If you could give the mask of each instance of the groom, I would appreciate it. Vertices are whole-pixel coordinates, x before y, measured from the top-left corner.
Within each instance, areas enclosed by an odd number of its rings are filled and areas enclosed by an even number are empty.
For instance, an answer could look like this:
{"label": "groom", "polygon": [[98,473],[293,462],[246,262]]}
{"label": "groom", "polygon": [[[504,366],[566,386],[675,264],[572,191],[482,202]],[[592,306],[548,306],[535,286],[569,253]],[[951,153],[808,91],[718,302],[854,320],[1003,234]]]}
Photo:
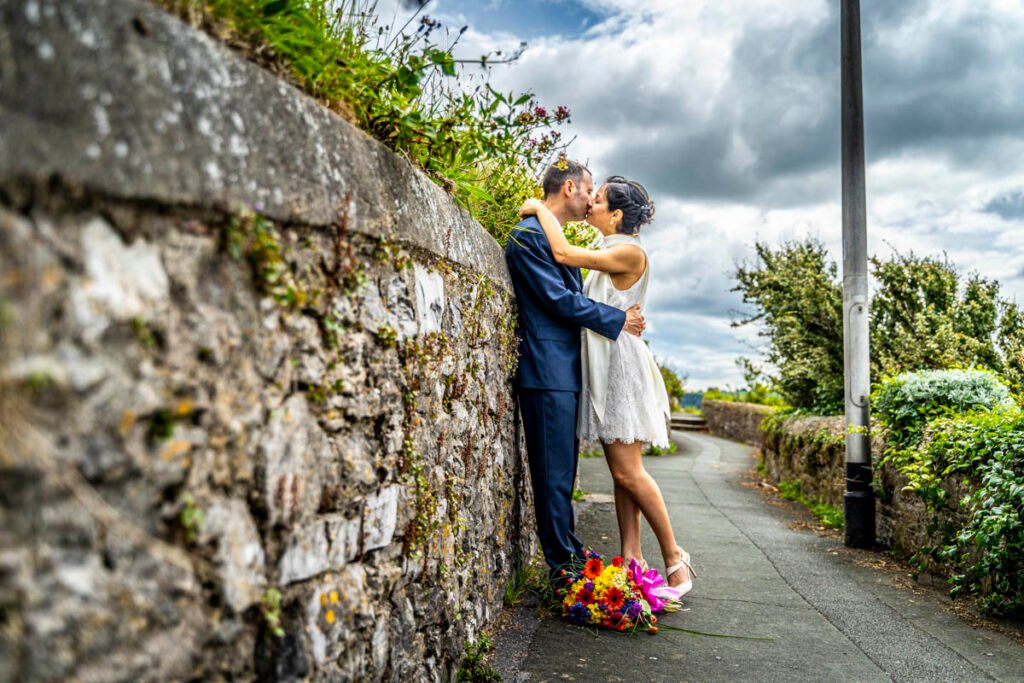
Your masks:
{"label": "groom", "polygon": [[[581,388],[581,326],[614,340],[623,330],[639,336],[646,325],[638,307],[625,311],[592,300],[583,295],[580,269],[556,263],[538,219],[531,215],[520,222],[507,243],[506,257],[518,305],[519,360],[514,385],[518,395],[530,469],[538,531],[545,558],[553,573],[584,553],[582,544],[575,535],[572,494],[578,459],[576,428],[578,399]],[[593,180],[588,168],[574,161],[561,159],[547,169],[543,177],[543,202],[561,223],[584,220],[592,206]]]}

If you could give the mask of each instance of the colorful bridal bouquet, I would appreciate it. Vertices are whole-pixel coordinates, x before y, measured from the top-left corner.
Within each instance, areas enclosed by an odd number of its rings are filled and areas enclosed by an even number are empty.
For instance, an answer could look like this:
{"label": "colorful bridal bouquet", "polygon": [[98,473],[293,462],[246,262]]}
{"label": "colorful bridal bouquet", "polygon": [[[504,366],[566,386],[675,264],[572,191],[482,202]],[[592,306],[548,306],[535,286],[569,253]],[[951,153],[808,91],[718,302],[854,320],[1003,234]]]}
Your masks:
{"label": "colorful bridal bouquet", "polygon": [[594,625],[622,631],[641,629],[657,634],[657,612],[676,611],[680,606],[678,591],[664,584],[664,580],[656,570],[643,568],[634,558],[626,567],[621,557],[613,557],[610,564],[605,564],[601,556],[587,549],[584,554],[584,565],[561,571],[568,584],[556,592],[562,599],[563,615],[568,617],[572,623],[580,625]]}

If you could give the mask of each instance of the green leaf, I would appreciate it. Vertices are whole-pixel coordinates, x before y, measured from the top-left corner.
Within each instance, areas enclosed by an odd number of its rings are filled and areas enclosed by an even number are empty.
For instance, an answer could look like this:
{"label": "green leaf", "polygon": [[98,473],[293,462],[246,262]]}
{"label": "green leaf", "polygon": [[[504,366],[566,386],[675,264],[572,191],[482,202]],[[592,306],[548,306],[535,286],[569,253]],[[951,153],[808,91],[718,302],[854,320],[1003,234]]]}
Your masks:
{"label": "green leaf", "polygon": [[263,15],[266,17],[270,17],[278,14],[288,9],[289,4],[289,0],[272,0],[263,7]]}

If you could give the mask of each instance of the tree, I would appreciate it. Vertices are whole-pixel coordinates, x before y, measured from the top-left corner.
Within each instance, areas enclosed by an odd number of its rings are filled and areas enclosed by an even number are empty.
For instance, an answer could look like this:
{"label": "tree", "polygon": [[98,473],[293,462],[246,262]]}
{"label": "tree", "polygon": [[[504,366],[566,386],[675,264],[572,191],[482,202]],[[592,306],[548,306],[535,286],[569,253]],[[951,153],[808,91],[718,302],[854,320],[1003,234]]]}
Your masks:
{"label": "tree", "polygon": [[[1024,380],[1024,317],[1017,305],[999,298],[999,283],[970,272],[964,282],[948,258],[921,257],[896,254],[888,260],[870,259],[875,284],[870,307],[872,381],[879,381],[883,375],[919,370],[959,367],[983,367],[1004,376],[1015,391],[1021,391]],[[760,326],[759,335],[769,340],[766,360],[777,369],[777,376],[771,378],[788,404],[822,413],[841,413],[843,409],[843,382],[842,293],[835,262],[828,260],[823,244],[810,238],[802,242],[789,242],[774,250],[764,243],[757,243],[758,263],[737,267],[735,291],[742,292],[744,302],[756,306],[755,314],[733,322],[734,326],[755,323]]]}
{"label": "tree", "polygon": [[908,255],[897,254],[887,261],[871,258],[872,273],[878,284],[871,301],[872,362],[875,375],[930,369],[940,369],[961,366],[982,366],[1001,373],[1004,365],[995,343],[999,314],[999,284],[971,272],[961,293],[960,276],[947,258],[917,257],[912,253]]}
{"label": "tree", "polygon": [[665,365],[658,363],[665,385],[668,394],[671,407],[674,410],[680,410],[680,401],[685,392],[684,385],[684,379],[679,378],[677,374],[670,368]]}
{"label": "tree", "polygon": [[759,335],[769,341],[765,359],[778,370],[773,380],[783,398],[790,405],[809,408],[825,414],[841,412],[843,404],[843,362],[842,291],[837,282],[836,264],[828,260],[824,245],[812,238],[802,242],[788,242],[774,250],[765,243],[756,243],[758,263],[738,266],[735,276],[739,284],[732,291],[741,291],[744,303],[757,307],[754,315],[732,322],[734,327],[754,323],[760,327]]}
{"label": "tree", "polygon": [[999,330],[997,342],[1004,366],[1002,374],[1015,392],[1020,393],[1024,392],[1024,317],[1017,303],[1001,302]]}

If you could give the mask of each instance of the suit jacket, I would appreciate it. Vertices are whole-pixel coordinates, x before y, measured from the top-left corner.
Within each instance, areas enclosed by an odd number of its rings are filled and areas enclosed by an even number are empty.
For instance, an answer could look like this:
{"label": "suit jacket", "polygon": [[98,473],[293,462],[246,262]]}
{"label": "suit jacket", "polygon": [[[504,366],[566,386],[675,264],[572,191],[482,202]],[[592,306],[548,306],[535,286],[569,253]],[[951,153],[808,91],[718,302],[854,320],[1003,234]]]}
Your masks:
{"label": "suit jacket", "polygon": [[554,259],[549,243],[537,218],[532,215],[520,222],[509,238],[506,248],[506,258],[518,304],[519,314],[517,324],[519,360],[514,384],[519,388],[581,391],[581,326],[614,340],[618,338],[625,320],[625,311],[592,300],[583,295],[580,269],[560,264]]}

